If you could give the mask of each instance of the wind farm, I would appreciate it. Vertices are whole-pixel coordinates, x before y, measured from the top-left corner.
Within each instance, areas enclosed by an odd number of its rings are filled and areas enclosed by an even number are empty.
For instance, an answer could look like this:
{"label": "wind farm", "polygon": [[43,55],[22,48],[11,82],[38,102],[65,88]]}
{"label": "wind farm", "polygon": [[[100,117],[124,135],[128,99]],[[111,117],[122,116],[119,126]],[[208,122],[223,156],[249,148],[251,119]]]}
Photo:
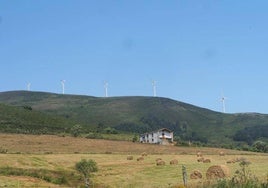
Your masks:
{"label": "wind farm", "polygon": [[0,87],[0,187],[29,188],[29,187],[126,188],[264,188],[268,187],[268,116],[267,83],[268,58],[266,50],[268,45],[268,27],[266,23],[268,18],[268,1],[213,1],[209,0],[197,1],[74,1],[14,1],[2,0],[0,4],[0,60],[1,64]]}
{"label": "wind farm", "polygon": [[[221,109],[215,111],[219,111],[223,113],[226,113],[226,100],[229,100],[229,98],[224,95],[222,91],[221,94],[220,101],[221,105]],[[139,96],[150,96],[157,97],[157,82],[154,80],[152,80],[151,83],[152,90],[152,94],[144,95],[141,92]],[[115,96],[109,96],[108,91],[109,87],[109,83],[107,81],[103,81],[104,95],[104,97],[117,97]],[[60,79],[61,89],[60,94],[66,94],[65,88],[66,82],[65,78],[64,80],[63,78],[61,81]],[[29,82],[28,81],[26,89],[27,91],[31,91],[31,83]],[[77,95],[77,93],[67,93],[70,95]],[[69,85],[70,90],[72,89],[72,85]],[[90,93],[87,95],[92,96]],[[127,96],[135,96],[130,94],[130,95]],[[161,97],[166,97],[164,96],[158,96]],[[43,91],[39,91],[37,92],[41,92]],[[147,87],[149,86],[148,84]],[[121,96],[120,94],[119,96]]]}

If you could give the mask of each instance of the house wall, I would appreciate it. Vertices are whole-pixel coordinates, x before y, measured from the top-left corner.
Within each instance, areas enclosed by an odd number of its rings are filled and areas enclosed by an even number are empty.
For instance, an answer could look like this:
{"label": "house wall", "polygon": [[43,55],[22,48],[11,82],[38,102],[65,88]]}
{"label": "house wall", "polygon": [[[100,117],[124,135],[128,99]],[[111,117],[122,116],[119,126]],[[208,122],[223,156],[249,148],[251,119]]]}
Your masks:
{"label": "house wall", "polygon": [[159,143],[158,134],[155,132],[150,132],[152,133],[147,133],[140,136],[140,142],[149,143]]}
{"label": "house wall", "polygon": [[161,129],[159,132],[158,130],[158,135],[162,138],[163,133],[165,135],[163,136],[167,139],[172,141],[173,143],[173,132],[170,132],[166,130],[162,131]]}
{"label": "house wall", "polygon": [[140,142],[145,143],[153,143],[162,144],[163,135],[164,133],[164,137],[165,141],[170,140],[172,143],[173,141],[173,132],[170,132],[166,130],[158,130],[158,131],[147,133],[146,133],[142,135],[140,135]]}

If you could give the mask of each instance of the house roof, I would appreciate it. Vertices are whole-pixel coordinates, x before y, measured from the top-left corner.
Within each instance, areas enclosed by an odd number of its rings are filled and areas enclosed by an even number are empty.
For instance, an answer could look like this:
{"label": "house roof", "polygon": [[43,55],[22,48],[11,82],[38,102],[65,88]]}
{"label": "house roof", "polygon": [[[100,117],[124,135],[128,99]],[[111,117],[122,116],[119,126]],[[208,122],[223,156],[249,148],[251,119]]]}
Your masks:
{"label": "house roof", "polygon": [[174,132],[169,129],[166,128],[162,128],[157,131],[164,131],[165,130],[169,132]]}
{"label": "house roof", "polygon": [[162,128],[157,130],[149,132],[148,132],[141,134],[141,136],[146,134],[150,134],[156,132],[162,131],[166,131],[171,133],[174,132],[166,128]]}

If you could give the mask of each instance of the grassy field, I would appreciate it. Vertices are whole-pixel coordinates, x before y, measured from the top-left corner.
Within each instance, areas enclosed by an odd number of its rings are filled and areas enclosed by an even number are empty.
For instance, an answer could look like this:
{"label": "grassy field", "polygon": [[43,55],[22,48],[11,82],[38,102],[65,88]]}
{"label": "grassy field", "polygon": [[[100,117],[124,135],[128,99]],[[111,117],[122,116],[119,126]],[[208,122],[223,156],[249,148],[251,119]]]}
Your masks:
{"label": "grassy field", "polygon": [[[239,157],[243,157],[252,163],[249,168],[253,174],[257,176],[261,181],[265,181],[268,173],[268,154],[244,152],[240,151],[211,148],[182,147],[153,145],[119,141],[95,140],[90,139],[44,135],[37,136],[29,135],[5,134],[0,134],[0,147],[2,151],[7,150],[7,153],[0,154],[0,187],[78,187],[83,185],[83,181],[74,168],[75,163],[83,159],[92,159],[96,161],[100,170],[95,173],[92,178],[95,187],[143,187],[148,188],[159,187],[173,187],[183,184],[181,169],[182,165],[186,165],[188,176],[195,168],[202,172],[203,178],[199,180],[188,180],[188,184],[193,187],[207,182],[205,175],[207,169],[212,165],[216,165],[223,164],[227,165],[230,171],[230,176],[232,176],[236,170],[240,168],[238,163],[230,164],[226,164],[227,160]],[[211,159],[211,163],[198,163],[196,154],[200,150],[206,158]],[[167,164],[163,166],[156,166],[155,159],[162,158]],[[143,162],[136,160],[144,151],[148,153]],[[169,163],[172,159],[178,159],[179,165],[170,165]],[[127,155],[132,155],[135,160],[127,160]],[[219,156],[219,151],[224,151],[225,156]]]}

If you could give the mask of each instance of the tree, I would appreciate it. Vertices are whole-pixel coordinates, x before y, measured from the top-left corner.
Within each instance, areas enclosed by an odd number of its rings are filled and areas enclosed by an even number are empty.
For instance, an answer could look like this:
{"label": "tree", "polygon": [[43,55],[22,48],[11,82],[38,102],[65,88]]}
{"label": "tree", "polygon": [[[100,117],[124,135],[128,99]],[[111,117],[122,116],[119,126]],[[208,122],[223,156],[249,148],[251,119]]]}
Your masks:
{"label": "tree", "polygon": [[138,140],[139,139],[137,134],[136,133],[132,139],[132,142],[137,142]]}
{"label": "tree", "polygon": [[255,151],[260,152],[268,152],[268,144],[262,141],[258,141],[254,142],[252,146]]}
{"label": "tree", "polygon": [[74,125],[71,129],[71,133],[74,137],[78,137],[81,133],[82,129],[82,126],[78,124]]}
{"label": "tree", "polygon": [[85,183],[85,187],[89,188],[90,186],[90,181],[89,177],[91,172],[97,172],[98,170],[97,164],[94,160],[90,159],[89,160],[83,159],[81,161],[77,162],[75,166],[76,170],[84,176]]}
{"label": "tree", "polygon": [[110,127],[106,127],[103,131],[108,134],[117,134],[118,133],[114,128]]}

